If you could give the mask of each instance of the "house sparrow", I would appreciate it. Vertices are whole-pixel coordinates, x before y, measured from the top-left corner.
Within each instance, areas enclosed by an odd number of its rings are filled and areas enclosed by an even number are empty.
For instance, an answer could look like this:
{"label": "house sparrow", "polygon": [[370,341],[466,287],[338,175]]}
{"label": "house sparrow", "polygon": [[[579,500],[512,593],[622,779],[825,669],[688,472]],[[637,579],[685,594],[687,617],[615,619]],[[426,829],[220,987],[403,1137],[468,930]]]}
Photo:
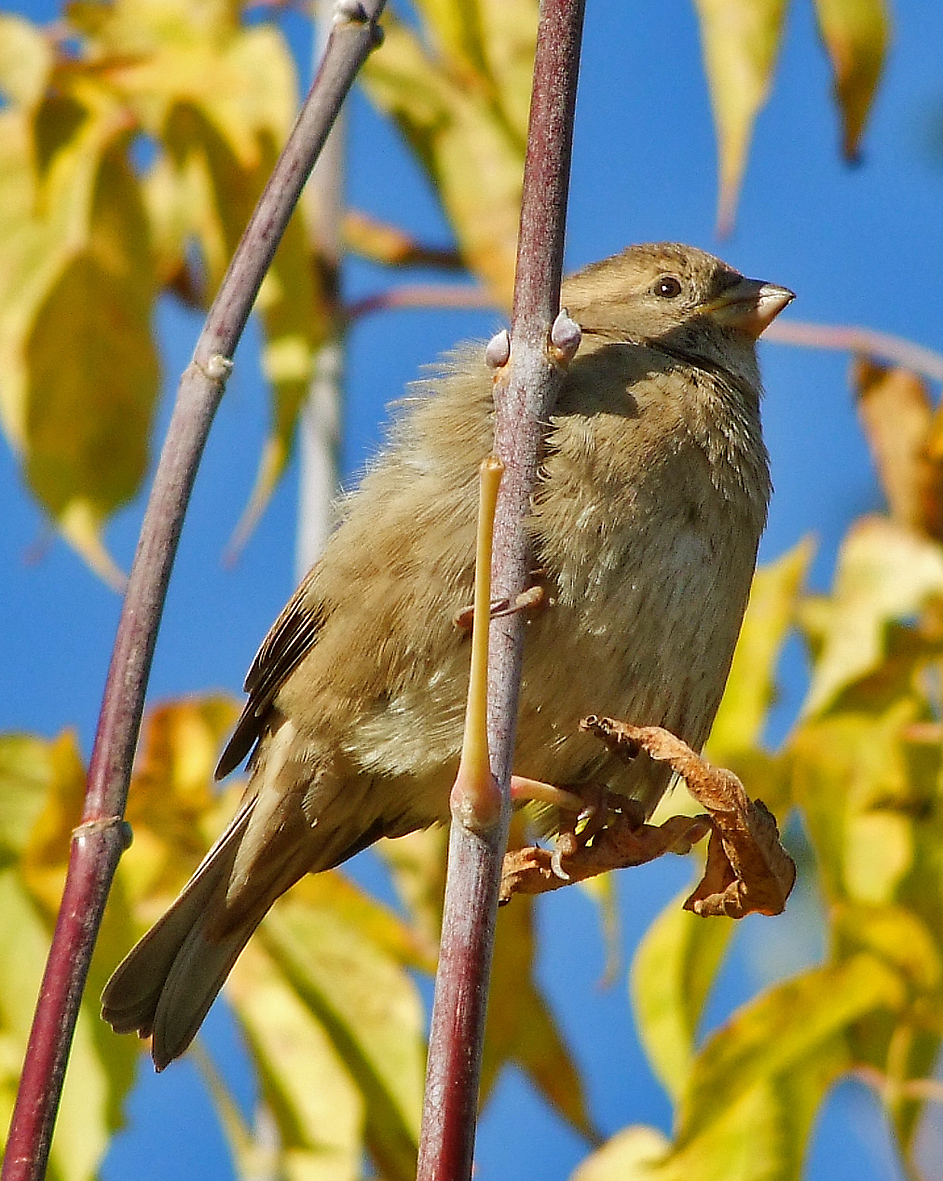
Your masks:
{"label": "house sparrow", "polygon": [[[583,333],[550,420],[528,526],[534,559],[549,605],[528,615],[514,769],[523,778],[564,786],[572,793],[594,783],[648,816],[669,784],[670,769],[642,754],[628,766],[578,728],[581,716],[605,712],[641,725],[662,725],[697,750],[706,739],[722,696],[750,587],[770,492],[768,458],[761,436],[756,338],[794,296],[786,288],[751,280],[699,249],[665,242],[634,247],[578,273],[564,284],[563,301]],[[392,431],[390,442],[343,507],[340,525],[266,637],[246,678],[248,701],[216,771],[222,778],[249,756],[251,779],[241,807],[174,904],[120,964],[103,992],[103,1015],[116,1031],[152,1036],[152,1057],[160,1070],[186,1049],[245,944],[276,899],[305,874],[335,867],[382,836],[397,836],[449,819],[449,798],[461,747],[469,659],[466,635],[452,623],[457,611],[473,600],[478,464],[493,447],[492,375],[478,346],[454,352],[440,377],[421,384]]]}

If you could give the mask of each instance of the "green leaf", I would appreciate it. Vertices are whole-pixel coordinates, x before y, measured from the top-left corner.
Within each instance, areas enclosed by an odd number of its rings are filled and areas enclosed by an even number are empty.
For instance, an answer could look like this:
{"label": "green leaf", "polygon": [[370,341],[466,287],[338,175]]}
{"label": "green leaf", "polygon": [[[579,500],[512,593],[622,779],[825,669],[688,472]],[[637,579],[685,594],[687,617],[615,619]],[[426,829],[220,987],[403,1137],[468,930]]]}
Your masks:
{"label": "green leaf", "polygon": [[813,555],[813,543],[808,538],[773,562],[757,570],[722,702],[712,728],[708,750],[714,761],[725,765],[733,753],[747,749],[760,743],[769,707],[774,698],[776,666],[785,640],[794,623],[798,596]]}
{"label": "green leaf", "polygon": [[718,233],[725,234],[732,229],[738,197],[745,169],[754,121],[768,98],[782,34],[786,0],[694,0],[700,22],[702,45],[718,143],[719,182]]}
{"label": "green leaf", "polygon": [[853,161],[858,159],[860,139],[882,71],[890,36],[890,20],[885,0],[814,0],[820,31],[831,61],[834,77],[834,91],[842,119],[842,149],[846,159]]}
{"label": "green leaf", "polygon": [[637,950],[630,978],[631,996],[640,1039],[655,1073],[671,1097],[676,1101],[685,1087],[694,1057],[695,1036],[704,1006],[735,927],[734,920],[723,918],[704,919],[681,908],[687,891],[669,903],[645,934]]}

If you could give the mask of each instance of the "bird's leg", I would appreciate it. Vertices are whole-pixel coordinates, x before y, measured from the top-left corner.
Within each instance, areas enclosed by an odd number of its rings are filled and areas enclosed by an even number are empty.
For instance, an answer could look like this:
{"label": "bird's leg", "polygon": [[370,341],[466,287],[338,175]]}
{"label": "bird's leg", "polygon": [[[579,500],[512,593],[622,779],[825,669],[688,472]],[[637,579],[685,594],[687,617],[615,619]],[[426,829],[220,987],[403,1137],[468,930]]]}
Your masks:
{"label": "bird's leg", "polygon": [[[497,618],[524,611],[535,612],[551,605],[553,601],[545,585],[540,580],[545,574],[545,570],[534,570],[530,576],[535,580],[533,584],[516,596],[513,603],[507,598],[491,600],[489,618]],[[474,607],[466,606],[458,611],[453,617],[453,625],[461,631],[471,632],[474,618]]]}
{"label": "bird's leg", "polygon": [[510,782],[511,799],[513,804],[523,804],[531,802],[544,803],[558,808],[567,813],[580,814],[585,806],[585,801],[578,795],[571,791],[540,781],[521,776],[512,775]]}

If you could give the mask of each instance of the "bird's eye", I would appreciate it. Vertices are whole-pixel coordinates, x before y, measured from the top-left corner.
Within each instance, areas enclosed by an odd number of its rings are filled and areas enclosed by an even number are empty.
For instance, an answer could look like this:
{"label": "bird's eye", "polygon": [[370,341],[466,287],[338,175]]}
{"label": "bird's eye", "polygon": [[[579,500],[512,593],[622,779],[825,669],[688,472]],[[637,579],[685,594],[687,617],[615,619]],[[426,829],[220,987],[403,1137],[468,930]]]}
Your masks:
{"label": "bird's eye", "polygon": [[655,293],[659,296],[668,299],[672,299],[676,297],[680,294],[682,289],[680,281],[674,275],[666,275],[658,279],[655,285]]}

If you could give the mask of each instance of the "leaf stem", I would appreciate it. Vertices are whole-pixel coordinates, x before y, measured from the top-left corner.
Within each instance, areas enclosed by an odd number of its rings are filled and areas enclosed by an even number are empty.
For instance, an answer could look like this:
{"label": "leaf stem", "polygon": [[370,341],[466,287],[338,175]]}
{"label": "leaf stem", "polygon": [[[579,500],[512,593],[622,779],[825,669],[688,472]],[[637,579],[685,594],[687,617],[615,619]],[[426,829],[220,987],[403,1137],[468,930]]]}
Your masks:
{"label": "leaf stem", "polygon": [[2,1168],[2,1181],[37,1181],[45,1174],[67,1061],[89,965],[111,882],[128,835],[123,815],[154,646],[185,511],[209,429],[233,364],[231,360],[266,272],[312,166],[360,66],[379,41],[378,18],[386,0],[366,0],[359,6],[345,0],[314,83],[226,273],[180,385],[141,531],[111,659],[88,776],[82,822],[73,835],[66,884],[36,1008]]}

